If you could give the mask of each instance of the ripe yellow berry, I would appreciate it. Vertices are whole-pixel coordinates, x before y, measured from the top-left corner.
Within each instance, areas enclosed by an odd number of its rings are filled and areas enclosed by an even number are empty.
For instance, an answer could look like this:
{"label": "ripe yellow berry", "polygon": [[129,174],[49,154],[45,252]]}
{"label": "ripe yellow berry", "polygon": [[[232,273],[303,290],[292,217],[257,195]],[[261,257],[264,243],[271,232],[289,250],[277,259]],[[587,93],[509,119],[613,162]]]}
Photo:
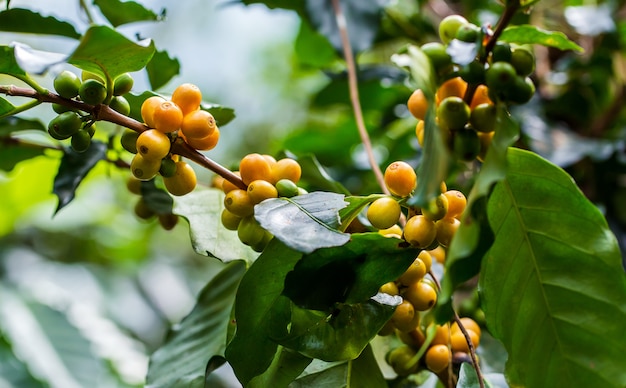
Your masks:
{"label": "ripe yellow berry", "polygon": [[219,140],[220,136],[220,132],[218,128],[215,128],[210,135],[203,138],[194,138],[184,137],[185,141],[192,147],[198,150],[202,150],[207,151],[213,149],[217,144]]}
{"label": "ripe yellow berry", "polygon": [[241,161],[239,170],[244,184],[249,184],[253,181],[258,179],[269,181],[271,180],[271,170],[268,161],[261,155],[257,153],[247,154]]}
{"label": "ripe yellow berry", "polygon": [[396,161],[389,165],[385,171],[384,178],[385,183],[391,194],[401,197],[405,197],[409,196],[416,186],[417,182],[417,177],[413,168],[407,163],[403,161]]}
{"label": "ripe yellow berry", "polygon": [[282,179],[287,179],[297,184],[301,177],[301,167],[299,163],[295,160],[288,158],[284,158],[274,162],[269,164],[271,168],[271,178],[270,182],[275,184],[277,182]]}
{"label": "ripe yellow berry", "polygon": [[161,160],[153,160],[145,159],[139,154],[135,154],[131,162],[130,168],[133,176],[139,180],[146,181],[152,179],[158,172],[161,166]]}
{"label": "ripe yellow berry", "polygon": [[196,187],[197,179],[195,172],[189,164],[183,161],[178,161],[176,164],[176,169],[174,175],[170,177],[164,177],[163,180],[166,188],[172,195],[181,196],[190,193]]}
{"label": "ripe yellow berry", "polygon": [[386,229],[391,227],[397,223],[401,214],[401,208],[397,201],[389,197],[377,198],[373,203],[371,203],[367,211],[367,217],[374,228],[381,229]]}
{"label": "ripe yellow berry", "polygon": [[152,118],[154,128],[161,132],[166,133],[172,132],[178,130],[182,124],[183,116],[181,109],[174,103],[170,101],[165,101],[160,104],[155,106]]}
{"label": "ripe yellow berry", "polygon": [[427,272],[425,263],[420,259],[416,258],[406,271],[397,279],[403,285],[408,286],[419,281],[424,277]]}
{"label": "ripe yellow berry", "polygon": [[227,210],[236,215],[243,218],[252,215],[254,211],[254,205],[251,200],[246,190],[238,189],[234,189],[227,193],[224,199],[224,205]]}
{"label": "ripe yellow berry", "polygon": [[141,110],[141,114],[143,121],[151,128],[155,128],[153,119],[155,108],[160,105],[167,101],[163,97],[157,96],[151,96],[142,103]]}
{"label": "ripe yellow berry", "polygon": [[410,301],[404,300],[401,304],[397,306],[391,319],[394,324],[398,330],[404,332],[408,332],[415,329],[419,324],[419,315]]}
{"label": "ripe yellow berry", "polygon": [[276,187],[267,181],[263,180],[256,180],[249,183],[247,191],[249,196],[251,200],[254,204],[257,204],[268,198],[278,198],[278,192]]}
{"label": "ripe yellow berry", "polygon": [[211,113],[203,110],[195,110],[184,115],[182,123],[180,128],[182,132],[187,139],[194,138],[203,138],[212,134],[217,127],[215,119]]}
{"label": "ripe yellow berry", "polygon": [[434,222],[421,215],[417,215],[410,218],[405,225],[404,234],[405,240],[414,246],[423,249],[429,247],[435,239],[437,235],[437,230]]}
{"label": "ripe yellow berry", "polygon": [[183,114],[185,115],[189,113],[198,109],[202,101],[202,94],[200,90],[196,85],[189,83],[183,83],[176,88],[173,93],[171,99],[173,102],[179,106]]}
{"label": "ripe yellow berry", "polygon": [[404,296],[413,306],[417,311],[425,311],[433,307],[437,300],[437,294],[434,288],[428,283],[424,281],[420,281],[412,284],[404,291]]}
{"label": "ripe yellow berry", "polygon": [[171,143],[167,135],[154,129],[150,129],[143,132],[137,137],[136,148],[139,154],[146,160],[160,160],[167,156],[170,151]]}
{"label": "ripe yellow berry", "polygon": [[407,103],[407,107],[410,113],[416,118],[420,120],[425,120],[426,114],[428,107],[428,102],[424,93],[421,89],[418,89],[413,92],[409,98]]}
{"label": "ripe yellow berry", "polygon": [[437,344],[429,348],[425,355],[425,362],[428,369],[436,373],[443,371],[449,364],[451,357],[451,353],[447,345]]}

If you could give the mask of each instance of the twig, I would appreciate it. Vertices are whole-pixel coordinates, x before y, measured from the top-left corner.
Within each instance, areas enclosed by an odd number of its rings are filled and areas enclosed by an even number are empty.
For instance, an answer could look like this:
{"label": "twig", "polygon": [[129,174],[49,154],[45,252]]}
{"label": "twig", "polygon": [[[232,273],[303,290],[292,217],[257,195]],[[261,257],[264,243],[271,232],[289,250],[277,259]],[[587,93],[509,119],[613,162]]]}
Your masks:
{"label": "twig", "polygon": [[479,383],[480,388],[485,388],[484,382],[481,370],[478,364],[478,359],[477,361],[475,350],[471,339],[466,329],[462,323],[456,311],[454,311],[454,319],[458,326],[460,330],[463,334],[468,345],[470,355],[473,367],[478,377]]}
{"label": "twig", "polygon": [[383,174],[376,161],[369,136],[364,122],[362,110],[360,103],[356,70],[352,49],[350,43],[346,24],[346,20],[341,10],[339,0],[333,0],[332,3],[340,35],[347,67],[350,97],[357,126],[361,139],[367,154],[369,163],[375,175],[377,181],[383,192],[388,195],[390,194],[384,182]]}
{"label": "twig", "polygon": [[[89,113],[97,121],[107,121],[130,129],[140,133],[150,128],[136,120],[121,114],[107,106],[102,104],[96,105],[91,105],[78,101],[63,98],[54,93],[50,92],[42,94],[32,89],[14,86],[15,85],[0,85],[0,94],[31,98],[40,102],[51,103],[56,103]],[[183,156],[223,177],[241,189],[246,189],[247,185],[239,177],[218,163],[212,160],[180,140],[173,143],[171,149],[173,153]]]}

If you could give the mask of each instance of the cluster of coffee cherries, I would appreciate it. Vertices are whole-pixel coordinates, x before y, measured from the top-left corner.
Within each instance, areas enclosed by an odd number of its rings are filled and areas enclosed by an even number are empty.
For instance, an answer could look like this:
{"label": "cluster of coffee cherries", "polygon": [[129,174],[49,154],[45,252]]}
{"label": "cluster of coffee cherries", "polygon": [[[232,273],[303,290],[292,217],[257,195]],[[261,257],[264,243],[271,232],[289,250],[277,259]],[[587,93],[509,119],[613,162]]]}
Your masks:
{"label": "cluster of coffee cherries", "polygon": [[[386,356],[386,361],[399,376],[406,376],[417,372],[425,368],[435,373],[443,372],[452,363],[469,362],[470,356],[469,343],[457,322],[434,326],[435,334],[431,341],[427,344],[427,348],[424,354],[420,359],[416,359],[417,353],[426,341],[425,329],[419,326],[408,332],[398,331],[398,336],[403,344],[391,350]],[[481,337],[481,326],[471,318],[464,317],[459,319],[469,338],[474,350],[479,346]]]}
{"label": "cluster of coffee cherries", "polygon": [[121,141],[124,148],[135,154],[131,163],[131,171],[134,177],[140,180],[152,180],[158,173],[162,176],[165,187],[172,194],[178,196],[188,194],[196,187],[197,181],[195,172],[191,166],[177,155],[171,152],[171,143],[180,137],[192,147],[199,150],[209,150],[215,147],[219,139],[220,133],[215,120],[211,113],[200,109],[202,94],[198,87],[192,84],[186,83],[178,86],[174,91],[169,101],[159,95],[150,97],[144,101],[141,107],[141,113],[143,121],[149,128],[142,132],[126,131],[122,136]]}
{"label": "cluster of coffee cherries", "polygon": [[[53,83],[54,88],[58,95],[64,98],[83,102],[90,105],[98,105],[106,102],[112,109],[127,116],[130,111],[129,102],[122,96],[131,90],[134,80],[130,74],[125,73],[114,79],[113,94],[109,99],[107,88],[102,78],[95,74],[83,71],[80,78],[73,72],[66,70],[56,76]],[[89,115],[63,104],[52,104],[52,108],[58,115],[48,123],[48,133],[55,139],[60,140],[71,139],[70,144],[73,150],[80,153],[86,151],[89,147],[96,130],[93,119]]]}
{"label": "cluster of coffee cherries", "polygon": [[253,153],[242,158],[239,165],[239,170],[233,173],[239,176],[248,189],[241,188],[222,178],[213,184],[221,188],[225,194],[224,201],[224,208],[221,215],[221,221],[225,228],[232,230],[236,230],[239,238],[243,243],[250,246],[256,251],[262,251],[273,237],[269,232],[262,228],[254,216],[254,206],[268,198],[293,197],[307,192],[297,185],[301,176],[301,167],[297,161],[290,158],[285,158],[277,160],[270,155]]}
{"label": "cluster of coffee cherries", "polygon": [[367,217],[372,226],[378,229],[384,234],[390,236],[401,237],[414,247],[427,250],[435,250],[439,245],[447,249],[460,224],[459,220],[466,206],[467,202],[465,195],[457,190],[448,190],[445,183],[441,184],[441,194],[432,199],[425,207],[407,206],[407,220],[403,230],[398,224],[401,216],[403,216],[402,207],[417,186],[417,176],[414,169],[407,163],[403,161],[397,161],[390,164],[384,172],[384,181],[392,196],[384,196],[373,201],[367,210]]}
{"label": "cluster of coffee cherries", "polygon": [[170,212],[165,213],[155,211],[144,199],[144,194],[141,187],[144,182],[132,176],[127,179],[126,186],[129,191],[133,194],[140,196],[136,203],[135,202],[134,211],[135,215],[140,219],[145,220],[151,220],[156,217],[160,225],[166,230],[171,230],[178,224],[179,216]]}
{"label": "cluster of coffee cherries", "polygon": [[[439,79],[440,85],[435,95],[436,111],[436,121],[446,142],[457,158],[464,161],[482,160],[493,136],[496,125],[496,108],[493,103],[499,101],[507,104],[522,104],[528,102],[535,93],[534,83],[529,77],[535,68],[535,58],[533,52],[526,46],[517,46],[502,42],[497,42],[489,53],[485,53],[485,45],[489,39],[491,32],[488,28],[481,28],[459,15],[452,15],[445,18],[439,25],[439,34],[441,41],[424,44],[421,49],[431,61]],[[407,104],[410,112],[419,120],[415,130],[418,141],[423,145],[424,121],[428,107],[428,100],[423,90],[417,88],[410,97]],[[454,57],[449,54],[451,45],[476,45],[476,57],[469,63],[460,64],[454,62]]]}

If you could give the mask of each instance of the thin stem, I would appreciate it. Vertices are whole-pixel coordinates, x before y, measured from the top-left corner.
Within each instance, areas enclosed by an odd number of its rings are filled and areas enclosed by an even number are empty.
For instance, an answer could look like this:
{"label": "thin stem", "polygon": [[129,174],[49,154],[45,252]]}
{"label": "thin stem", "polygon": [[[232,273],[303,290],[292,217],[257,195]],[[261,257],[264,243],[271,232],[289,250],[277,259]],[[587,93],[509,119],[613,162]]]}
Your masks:
{"label": "thin stem", "polygon": [[16,107],[12,110],[2,115],[0,115],[0,119],[3,118],[17,114],[35,107],[36,106],[41,104],[41,102],[36,100],[35,100]]}
{"label": "thin stem", "polygon": [[481,370],[479,366],[474,347],[471,338],[468,333],[466,329],[462,323],[456,311],[454,311],[454,319],[458,326],[460,330],[463,334],[468,345],[470,355],[473,367],[477,375],[479,383],[480,388],[485,388],[484,382]]}
{"label": "thin stem", "polygon": [[48,93],[48,90],[42,87],[28,75],[12,75],[16,78],[24,82],[30,86],[36,91],[40,94],[44,95]]}
{"label": "thin stem", "polygon": [[369,163],[375,175],[377,181],[382,190],[385,194],[389,195],[390,193],[385,184],[383,174],[376,161],[369,136],[364,122],[362,110],[360,103],[356,70],[356,66],[352,50],[350,43],[346,24],[346,20],[341,10],[339,0],[333,0],[332,3],[340,35],[347,67],[350,98],[359,134],[367,154]]}
{"label": "thin stem", "polygon": [[94,24],[94,19],[90,11],[88,6],[85,1],[86,0],[80,0],[80,6],[84,12],[86,17],[89,24]]}
{"label": "thin stem", "polygon": [[[51,92],[47,92],[42,94],[32,89],[19,87],[12,85],[0,85],[0,94],[32,98],[41,103],[56,103],[89,113],[97,121],[107,121],[122,126],[140,133],[150,128],[138,121],[117,112],[106,105],[101,104],[97,105],[91,105],[78,101],[63,98],[56,94]],[[236,175],[229,170],[197,151],[181,140],[173,143],[171,148],[172,152],[187,158],[221,176],[241,189],[246,189],[247,185]]]}

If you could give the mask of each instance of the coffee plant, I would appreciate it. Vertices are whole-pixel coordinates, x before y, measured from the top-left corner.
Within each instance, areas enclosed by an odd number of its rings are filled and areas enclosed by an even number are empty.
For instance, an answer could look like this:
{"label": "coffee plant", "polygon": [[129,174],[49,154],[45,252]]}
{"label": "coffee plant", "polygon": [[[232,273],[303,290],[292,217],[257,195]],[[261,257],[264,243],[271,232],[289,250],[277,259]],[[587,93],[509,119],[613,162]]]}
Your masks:
{"label": "coffee plant", "polygon": [[[326,76],[325,86],[312,95],[307,123],[277,138],[278,150],[259,149],[235,157],[232,164],[219,163],[210,155],[229,134],[234,109],[207,101],[208,93],[192,78],[170,86],[180,65],[148,37],[128,34],[131,23],[163,23],[167,16],[135,1],[97,0],[75,2],[83,21],[71,22],[6,2],[0,14],[0,30],[36,40],[0,43],[0,168],[9,182],[12,171],[41,157],[59,160],[53,174],[39,174],[32,180],[51,181],[58,204],[55,214],[72,207],[87,176],[104,164],[112,186],[121,175],[133,199],[134,216],[165,229],[188,228],[192,248],[203,261],[221,261],[219,274],[205,278],[195,306],[152,350],[144,382],[125,382],[121,366],[101,354],[84,358],[100,365],[97,374],[75,351],[64,349],[52,364],[32,355],[52,350],[18,345],[34,320],[44,327],[72,318],[60,305],[39,306],[8,286],[0,287],[0,385],[10,387],[51,386],[89,386],[210,387],[217,370],[231,370],[231,385],[250,387],[488,387],[626,387],[626,281],[622,249],[626,225],[626,117],[624,113],[626,24],[618,18],[625,10],[623,1],[551,3],[537,0],[473,1],[239,1],[247,6],[282,8],[298,15],[301,25],[295,44],[295,67]],[[83,346],[82,331],[68,324],[73,329],[48,335],[57,346]],[[50,36],[76,41],[73,50],[58,53],[46,45]],[[150,91],[138,88],[138,77],[148,76]],[[32,309],[31,320],[20,321],[25,305]],[[197,50],[219,57],[208,45]],[[48,109],[50,120],[40,118],[41,109]],[[126,233],[124,222],[118,224],[117,233]]]}

